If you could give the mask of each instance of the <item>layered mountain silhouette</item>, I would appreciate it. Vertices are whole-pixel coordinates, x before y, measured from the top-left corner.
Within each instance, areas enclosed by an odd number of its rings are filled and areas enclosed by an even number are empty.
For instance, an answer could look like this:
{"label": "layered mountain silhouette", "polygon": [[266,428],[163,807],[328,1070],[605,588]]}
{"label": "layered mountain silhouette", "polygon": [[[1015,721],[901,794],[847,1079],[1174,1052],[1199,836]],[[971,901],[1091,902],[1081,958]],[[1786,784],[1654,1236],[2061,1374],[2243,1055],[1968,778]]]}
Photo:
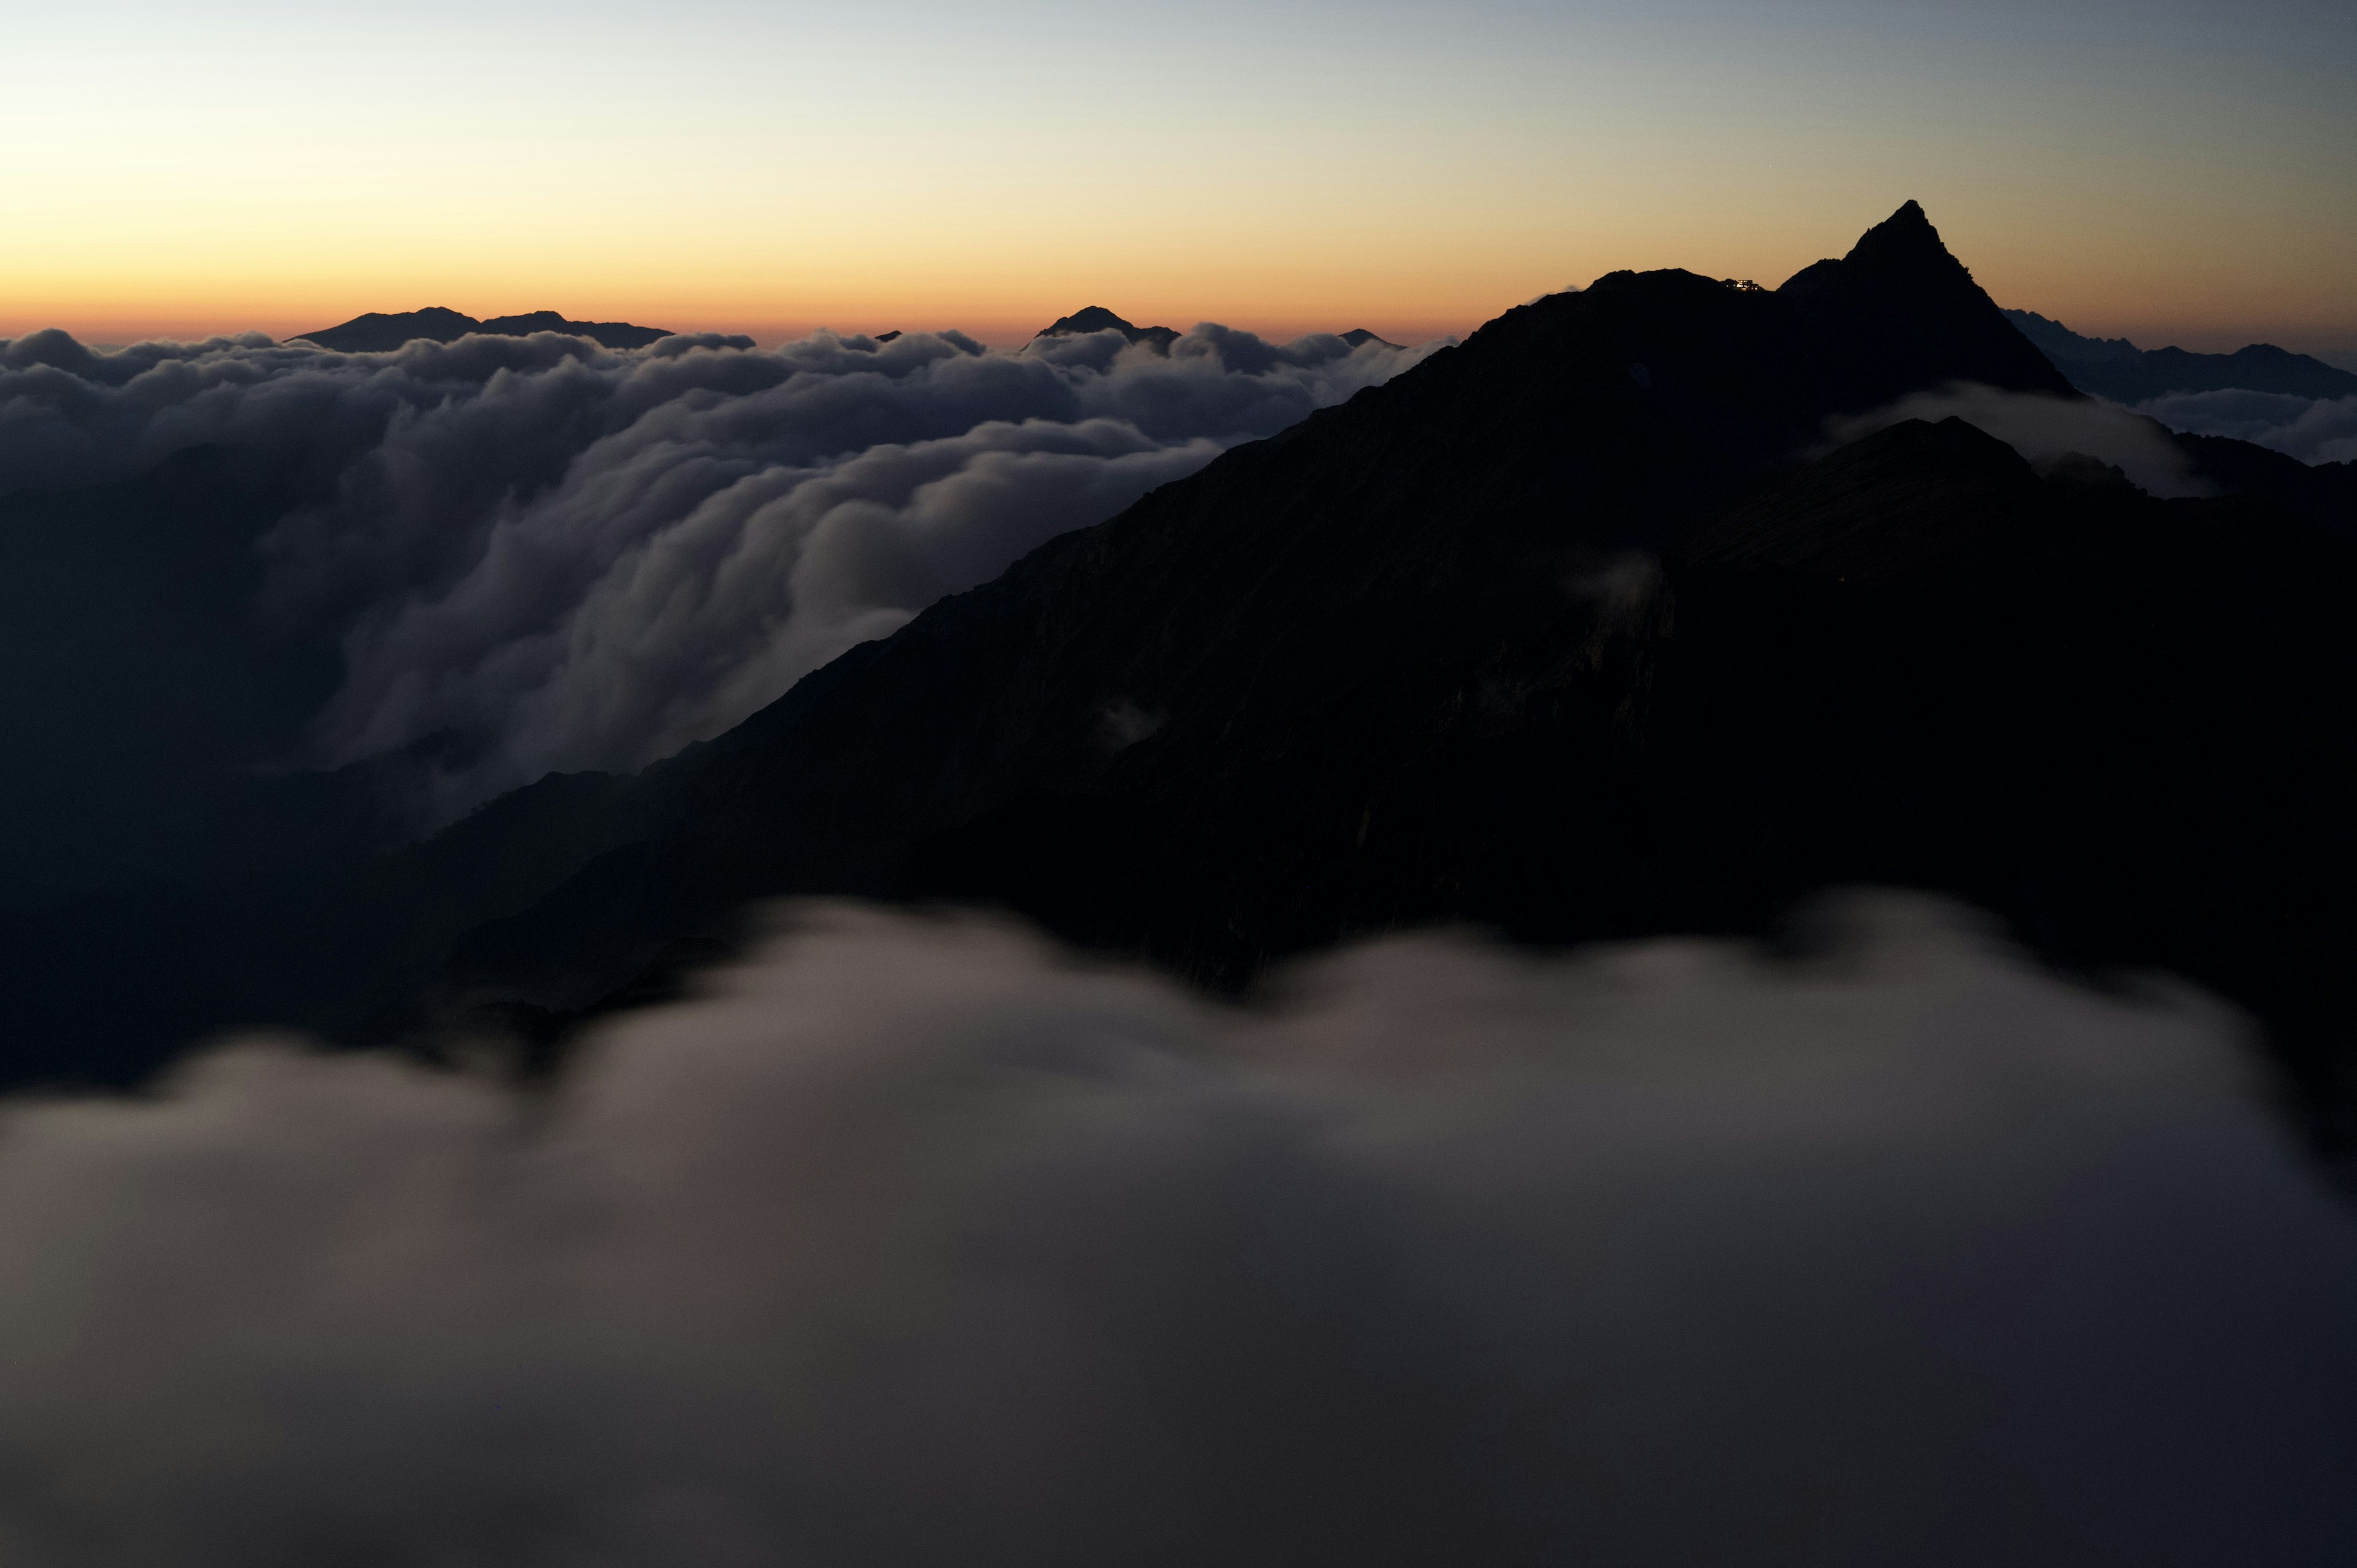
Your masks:
{"label": "layered mountain silhouette", "polygon": [[[1060,318],[1034,336],[1035,339],[1092,333],[1108,330],[1118,331],[1133,344],[1146,343],[1165,353],[1183,334],[1168,327],[1136,327],[1103,306],[1091,306]],[[1353,349],[1370,343],[1396,349],[1405,346],[1394,343],[1365,328],[1356,328],[1336,335]]]}
{"label": "layered mountain silhouette", "polygon": [[1991,303],[1914,204],[1771,292],[1675,271],[1618,274],[1513,310],[1389,382],[1226,456],[819,670],[737,729],[633,776],[554,775],[398,854],[314,854],[296,871],[192,878],[6,929],[37,1024],[11,1074],[129,1073],[206,1027],[276,1021],[382,1040],[465,1014],[551,1050],[575,1021],[674,985],[679,969],[740,939],[754,900],[813,894],[1002,905],[1090,948],[1140,955],[1211,986],[1243,987],[1271,961],[1361,932],[1465,921],[1536,944],[1683,932],[1763,932],[1818,889],[1859,881],[1937,889],[1988,908],[2052,961],[2095,972],[2160,966],[2216,988],[2258,1014],[2320,1133],[2341,1134],[2356,1082],[2357,818],[2357,634],[2341,603],[2357,560],[2357,474],[2212,437],[2179,441],[2217,495],[2159,501],[2091,459],[2033,467],[1970,424],[1905,422],[1819,456],[1828,422],[1956,381],[2065,400],[2072,381]]}
{"label": "layered mountain silhouette", "polygon": [[2126,338],[2101,339],[2084,337],[2035,312],[2009,309],[2004,313],[2081,391],[2125,403],[2136,403],[2172,393],[2239,389],[2313,398],[2336,398],[2357,393],[2357,375],[2309,357],[2267,344],[2251,344],[2231,354],[2196,353],[2174,347],[2146,351]]}
{"label": "layered mountain silhouette", "polygon": [[367,313],[338,326],[295,336],[337,352],[379,352],[393,350],[416,338],[446,343],[469,334],[521,337],[538,332],[552,332],[591,338],[606,348],[620,349],[642,348],[671,335],[670,330],[615,322],[574,322],[554,311],[544,310],[480,320],[447,307],[435,306],[404,313]]}

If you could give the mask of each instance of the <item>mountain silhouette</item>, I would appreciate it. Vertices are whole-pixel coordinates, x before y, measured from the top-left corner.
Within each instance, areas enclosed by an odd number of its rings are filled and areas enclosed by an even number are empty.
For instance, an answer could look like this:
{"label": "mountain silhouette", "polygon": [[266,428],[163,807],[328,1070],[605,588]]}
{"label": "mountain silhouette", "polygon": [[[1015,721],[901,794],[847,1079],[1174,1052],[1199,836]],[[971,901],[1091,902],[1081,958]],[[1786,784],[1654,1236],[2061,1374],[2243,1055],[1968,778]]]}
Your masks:
{"label": "mountain silhouette", "polygon": [[2257,1014],[2321,1135],[2346,1133],[2357,1004],[2347,964],[2357,917],[2357,635],[2339,600],[2357,562],[2357,476],[2214,437],[2179,441],[2218,495],[2158,501],[2089,458],[2038,469],[1970,424],[1905,422],[1817,457],[1828,421],[1956,381],[2068,399],[2070,381],[1996,309],[1914,204],[1771,292],[1677,271],[1620,273],[1512,310],[1389,381],[1221,458],[831,662],[734,730],[632,776],[554,775],[393,855],[318,855],[278,881],[136,895],[0,929],[25,974],[22,1078],[134,1034],[157,1051],[224,1022],[301,1023],[347,1039],[393,1038],[469,1004],[544,1052],[576,1021],[675,985],[678,968],[741,938],[751,901],[796,893],[998,904],[1092,949],[1139,955],[1211,986],[1244,987],[1269,962],[1351,935],[1437,921],[1469,922],[1539,944],[1680,932],[1762,933],[1815,890],[1860,880],[1941,890],[1992,909],[2050,961],[2092,971],[2163,966],[2211,985]]}
{"label": "mountain silhouette", "polygon": [[1182,335],[1177,330],[1164,327],[1136,327],[1103,306],[1090,306],[1057,320],[1036,335],[1035,338],[1089,334],[1107,330],[1119,331],[1133,344],[1146,343],[1164,352]]}
{"label": "mountain silhouette", "polygon": [[544,331],[591,338],[606,348],[620,349],[642,348],[672,334],[667,330],[624,323],[573,321],[554,311],[546,310],[480,320],[447,307],[435,306],[404,313],[367,313],[335,327],[294,336],[337,352],[379,352],[393,350],[416,338],[447,343],[470,333],[503,336],[523,336]]}
{"label": "mountain silhouette", "polygon": [[2098,339],[2074,333],[2059,322],[2029,311],[2007,310],[2005,314],[2081,391],[2125,403],[2136,403],[2172,393],[2239,389],[2313,398],[2336,398],[2357,394],[2357,375],[2269,344],[2251,344],[2231,354],[2196,353],[2174,347],[2145,351],[2126,338]]}
{"label": "mountain silhouette", "polygon": [[[1120,332],[1132,343],[1147,343],[1165,353],[1183,334],[1166,327],[1138,328],[1103,306],[1090,306],[1055,321],[1035,336],[1035,339],[1112,330]],[[1371,342],[1388,349],[1403,348],[1364,328],[1357,328],[1337,335],[1353,349]]]}

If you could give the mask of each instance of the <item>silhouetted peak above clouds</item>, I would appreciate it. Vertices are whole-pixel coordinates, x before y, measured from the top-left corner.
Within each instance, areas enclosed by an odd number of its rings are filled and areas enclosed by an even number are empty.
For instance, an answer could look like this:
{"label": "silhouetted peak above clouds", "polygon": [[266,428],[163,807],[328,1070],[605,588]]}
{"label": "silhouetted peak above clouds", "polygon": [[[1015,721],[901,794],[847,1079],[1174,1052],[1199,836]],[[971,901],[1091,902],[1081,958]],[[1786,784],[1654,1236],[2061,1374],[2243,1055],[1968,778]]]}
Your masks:
{"label": "silhouetted peak above clouds", "polygon": [[1341,340],[1354,349],[1372,343],[1386,349],[1398,349],[1404,346],[1394,343],[1361,327],[1339,334]]}
{"label": "silhouetted peak above clouds", "polygon": [[481,320],[441,306],[401,313],[366,313],[332,328],[296,335],[295,340],[305,340],[337,352],[387,352],[417,339],[447,343],[470,334],[515,337],[548,332],[590,338],[607,349],[640,349],[673,334],[667,329],[619,322],[577,322],[548,309]]}
{"label": "silhouetted peak above clouds", "polygon": [[2017,390],[2070,395],[2076,390],[2004,315],[1946,247],[1921,206],[1910,199],[1886,220],[1867,231],[1840,261],[1821,260],[1792,276],[1776,292],[1813,320],[1819,334],[1832,334],[1837,353],[1941,365],[1946,378]]}
{"label": "silhouetted peak above clouds", "polygon": [[1137,327],[1103,306],[1090,306],[1059,319],[1035,336],[1039,338],[1083,335],[1110,330],[1121,332],[1132,344],[1145,342],[1165,351],[1182,335],[1178,330],[1164,327]]}

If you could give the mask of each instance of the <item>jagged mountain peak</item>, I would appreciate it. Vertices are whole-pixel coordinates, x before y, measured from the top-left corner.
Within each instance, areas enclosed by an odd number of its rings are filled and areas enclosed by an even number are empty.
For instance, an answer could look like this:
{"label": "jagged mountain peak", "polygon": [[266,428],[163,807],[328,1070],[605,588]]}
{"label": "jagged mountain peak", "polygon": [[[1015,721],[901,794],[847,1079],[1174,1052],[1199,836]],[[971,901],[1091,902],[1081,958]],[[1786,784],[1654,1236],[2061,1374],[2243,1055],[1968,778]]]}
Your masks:
{"label": "jagged mountain peak", "polygon": [[1919,202],[1910,199],[1888,219],[1867,230],[1842,260],[1852,269],[1882,276],[1953,284],[1970,281],[1970,272],[1948,249]]}
{"label": "jagged mountain peak", "polygon": [[[1867,231],[1843,258],[1820,261],[1798,272],[1775,292],[1838,342],[1844,354],[1911,362],[1918,372],[1937,364],[1946,377],[2018,390],[2074,396],[2077,390],[2007,317],[1947,247],[1920,203],[1910,199],[1888,219]],[[1891,386],[1886,396],[1906,389]]]}

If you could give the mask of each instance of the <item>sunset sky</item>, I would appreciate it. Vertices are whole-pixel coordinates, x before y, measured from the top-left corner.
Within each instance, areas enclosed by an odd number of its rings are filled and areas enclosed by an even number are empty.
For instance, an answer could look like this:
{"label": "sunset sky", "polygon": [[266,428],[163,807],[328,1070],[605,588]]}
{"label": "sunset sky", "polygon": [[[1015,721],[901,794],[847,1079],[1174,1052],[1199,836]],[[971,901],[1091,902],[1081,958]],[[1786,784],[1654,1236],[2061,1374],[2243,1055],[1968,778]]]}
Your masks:
{"label": "sunset sky", "polygon": [[1,102],[0,335],[55,325],[97,341],[253,328],[277,334],[434,303],[484,316],[531,309],[761,336],[952,326],[1007,342],[1085,303],[1179,327],[1205,317],[1277,335],[1363,325],[1403,340],[1465,329],[1520,300],[1619,268],[1674,265],[1775,283],[1915,197],[2000,303],[2042,310],[2082,330],[2216,349],[2260,338],[2313,352],[2357,353],[2357,6],[2341,0],[1784,3],[1127,4],[524,3],[89,0],[0,23],[9,81]]}

